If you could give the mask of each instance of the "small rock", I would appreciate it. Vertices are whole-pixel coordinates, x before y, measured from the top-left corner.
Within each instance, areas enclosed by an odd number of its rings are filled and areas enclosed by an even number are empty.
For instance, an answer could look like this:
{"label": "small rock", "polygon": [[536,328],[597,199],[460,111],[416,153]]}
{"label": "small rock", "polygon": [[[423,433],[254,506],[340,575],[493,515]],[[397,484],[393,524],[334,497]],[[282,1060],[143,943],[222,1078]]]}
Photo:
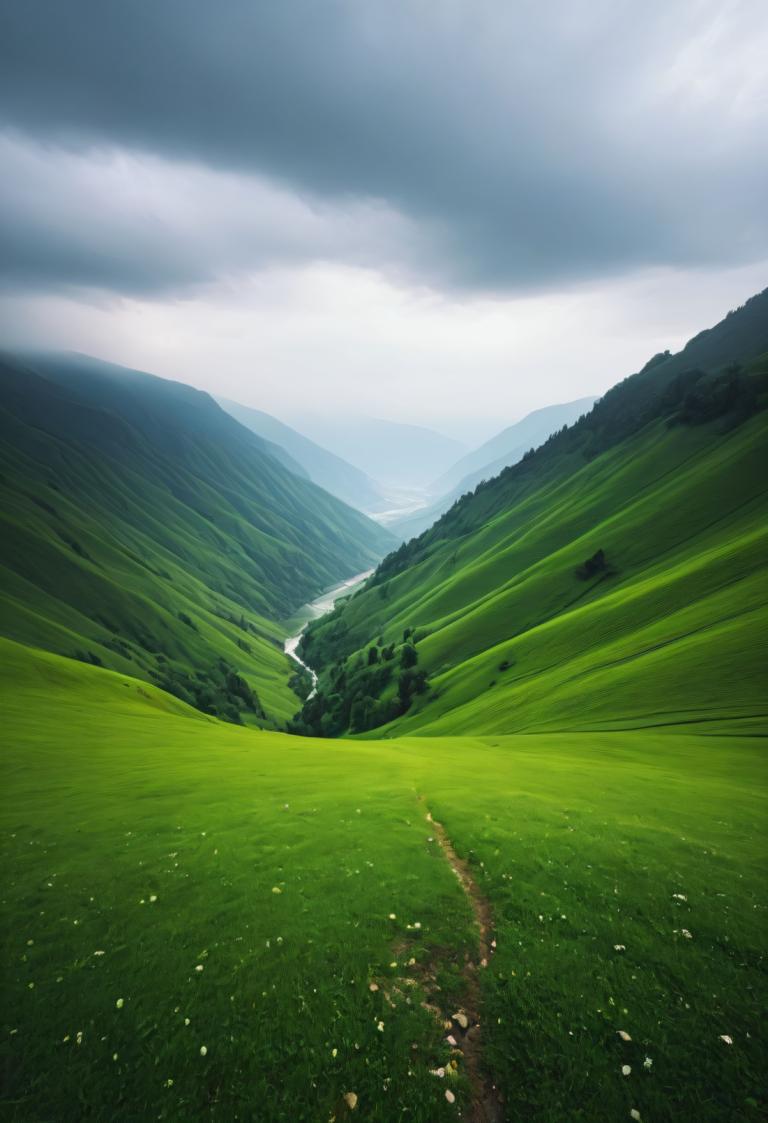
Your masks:
{"label": "small rock", "polygon": [[354,1110],[356,1108],[358,1101],[358,1097],[356,1093],[352,1092],[346,1092],[343,1097],[346,1103],[350,1110]]}
{"label": "small rock", "polygon": [[448,1103],[453,1104],[455,1101],[455,1095],[450,1089],[446,1089],[445,1093],[445,1097]]}
{"label": "small rock", "polygon": [[468,1028],[469,1022],[467,1017],[465,1013],[460,1011],[452,1014],[453,1021],[457,1022],[460,1027],[465,1030]]}
{"label": "small rock", "polygon": [[618,1035],[622,1041],[629,1042],[632,1040],[630,1035],[624,1030],[617,1031]]}

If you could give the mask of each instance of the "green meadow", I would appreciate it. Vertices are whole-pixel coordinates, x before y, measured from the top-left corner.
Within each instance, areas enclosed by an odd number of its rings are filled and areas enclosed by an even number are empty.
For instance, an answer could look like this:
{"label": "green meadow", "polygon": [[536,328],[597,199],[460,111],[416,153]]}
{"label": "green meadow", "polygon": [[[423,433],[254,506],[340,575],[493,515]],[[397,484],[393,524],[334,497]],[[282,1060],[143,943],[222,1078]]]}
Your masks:
{"label": "green meadow", "polygon": [[[12,1123],[193,1123],[449,1123],[729,1123],[765,1119],[768,1108],[766,731],[768,290],[672,355],[662,354],[605,395],[586,416],[456,503],[430,530],[393,550],[391,535],[309,482],[295,464],[192,389],[83,358],[1,359],[0,460],[0,674],[5,752],[0,837],[3,872],[2,1117]],[[302,605],[379,562],[370,579],[304,632],[299,653],[320,678],[315,696],[282,648]]]}
{"label": "green meadow", "polygon": [[503,1097],[506,1119],[564,1120],[723,1121],[761,1119],[765,1090],[766,770],[760,739],[643,731],[327,742],[227,725],[138,680],[3,641],[4,723],[7,757],[2,833],[7,944],[3,1010],[4,1118],[15,1121],[72,1120],[412,1120],[424,1123],[461,1118],[471,1096],[462,1062],[424,998],[451,1014],[464,1001],[460,966],[477,940],[468,901],[425,821],[426,808],[442,823],[490,906],[497,951],[481,974],[483,1063]]}

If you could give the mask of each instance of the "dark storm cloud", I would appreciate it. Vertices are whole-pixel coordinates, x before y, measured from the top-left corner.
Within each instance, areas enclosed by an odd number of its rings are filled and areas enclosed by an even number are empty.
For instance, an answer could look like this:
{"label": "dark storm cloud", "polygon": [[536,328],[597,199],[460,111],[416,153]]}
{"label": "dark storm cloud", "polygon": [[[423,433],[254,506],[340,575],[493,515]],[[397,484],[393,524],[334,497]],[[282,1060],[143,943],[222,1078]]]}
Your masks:
{"label": "dark storm cloud", "polygon": [[[333,244],[334,223],[309,244],[308,253],[405,270],[434,283],[480,289],[534,286],[648,265],[718,265],[758,259],[768,253],[764,67],[765,19],[762,0],[647,0],[538,0],[444,0],[223,0],[27,0],[4,3],[0,20],[0,122],[27,138],[90,154],[94,148],[152,153],[172,168],[178,160],[245,177],[266,177],[341,214],[351,201],[381,200],[404,220],[391,239],[355,237]],[[112,218],[131,198],[102,199],[108,258],[77,228],[76,207],[53,239],[24,205],[25,223],[15,217],[27,186],[23,179],[7,213],[9,259],[19,280],[92,273],[92,283],[121,285],[120,272],[127,287],[193,281],[225,267],[247,267],[249,245],[256,267],[266,259],[301,257],[300,239],[285,234],[269,243],[269,217],[255,240],[215,235],[221,224],[214,193],[202,222],[212,230],[193,249],[166,237],[174,202],[172,191],[153,213],[121,222]],[[50,176],[48,207],[55,213],[58,187]],[[164,237],[153,240],[153,220],[159,215]]]}

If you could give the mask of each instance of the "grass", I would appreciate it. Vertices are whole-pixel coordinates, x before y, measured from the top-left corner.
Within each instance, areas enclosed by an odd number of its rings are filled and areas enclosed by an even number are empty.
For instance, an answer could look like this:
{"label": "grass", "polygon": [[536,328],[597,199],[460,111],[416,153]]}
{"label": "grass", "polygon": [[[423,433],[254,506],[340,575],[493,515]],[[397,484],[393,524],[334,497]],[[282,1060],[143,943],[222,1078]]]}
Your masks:
{"label": "grass", "polygon": [[[763,686],[768,668],[760,638],[768,623],[768,587],[765,568],[768,501],[763,469],[768,428],[766,411],[724,435],[713,425],[669,429],[659,421],[577,470],[546,477],[518,501],[500,501],[484,522],[465,530],[440,523],[427,535],[410,565],[394,576],[371,585],[309,630],[308,661],[327,669],[340,658],[353,668],[379,634],[386,643],[399,642],[406,627],[415,628],[420,669],[429,672],[429,691],[416,697],[406,713],[368,736],[476,734],[688,725],[691,720],[725,731],[765,729],[767,716]],[[608,560],[608,570],[584,581],[576,573],[582,563],[600,548]],[[319,682],[326,695],[333,689],[326,673]]]}
{"label": "grass", "polygon": [[[219,666],[222,659],[249,682],[266,714],[260,724],[281,729],[301,704],[289,682],[296,668],[283,654],[284,631],[275,623],[346,574],[362,571],[383,554],[393,540],[387,532],[271,458],[258,438],[229,417],[207,396],[184,386],[79,357],[35,361],[31,367],[0,355],[0,633],[19,642],[102,665],[176,690],[186,700],[226,694]],[[236,695],[226,702],[230,714],[239,707]],[[218,698],[208,711],[224,712]]]}
{"label": "grass", "polygon": [[633,1108],[652,1121],[758,1119],[767,1057],[761,1010],[765,1003],[765,757],[761,740],[651,732],[322,742],[224,725],[137,680],[2,641],[1,654],[7,753],[2,837],[7,947],[3,986],[4,1118],[17,1121],[100,1119],[339,1120],[350,1114],[342,1095],[356,1092],[360,1119],[427,1123],[455,1118],[468,1093],[462,1073],[453,1081],[458,1107],[444,1100],[445,1083],[429,1071],[451,1055],[440,1028],[418,1002],[419,988],[402,983],[392,1009],[382,993],[410,973],[406,959],[442,964],[439,980],[452,1001],[460,1001],[455,963],[473,943],[467,901],[427,829],[419,796],[443,824],[493,908],[498,950],[483,978],[485,1058],[506,1096],[510,1119],[624,1119]]}

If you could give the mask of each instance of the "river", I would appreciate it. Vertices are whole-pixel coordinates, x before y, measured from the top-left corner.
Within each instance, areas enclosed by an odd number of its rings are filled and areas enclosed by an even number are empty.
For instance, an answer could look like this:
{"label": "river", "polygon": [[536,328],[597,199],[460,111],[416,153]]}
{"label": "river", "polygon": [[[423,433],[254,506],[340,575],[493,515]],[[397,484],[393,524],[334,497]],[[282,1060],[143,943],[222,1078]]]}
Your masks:
{"label": "river", "polygon": [[313,697],[316,693],[318,674],[298,656],[297,649],[302,635],[308,624],[332,611],[337,600],[351,594],[375,571],[371,569],[348,579],[333,587],[314,600],[301,607],[292,619],[301,625],[298,632],[285,640],[284,647],[285,653],[309,673],[312,679],[312,689],[307,698]]}

